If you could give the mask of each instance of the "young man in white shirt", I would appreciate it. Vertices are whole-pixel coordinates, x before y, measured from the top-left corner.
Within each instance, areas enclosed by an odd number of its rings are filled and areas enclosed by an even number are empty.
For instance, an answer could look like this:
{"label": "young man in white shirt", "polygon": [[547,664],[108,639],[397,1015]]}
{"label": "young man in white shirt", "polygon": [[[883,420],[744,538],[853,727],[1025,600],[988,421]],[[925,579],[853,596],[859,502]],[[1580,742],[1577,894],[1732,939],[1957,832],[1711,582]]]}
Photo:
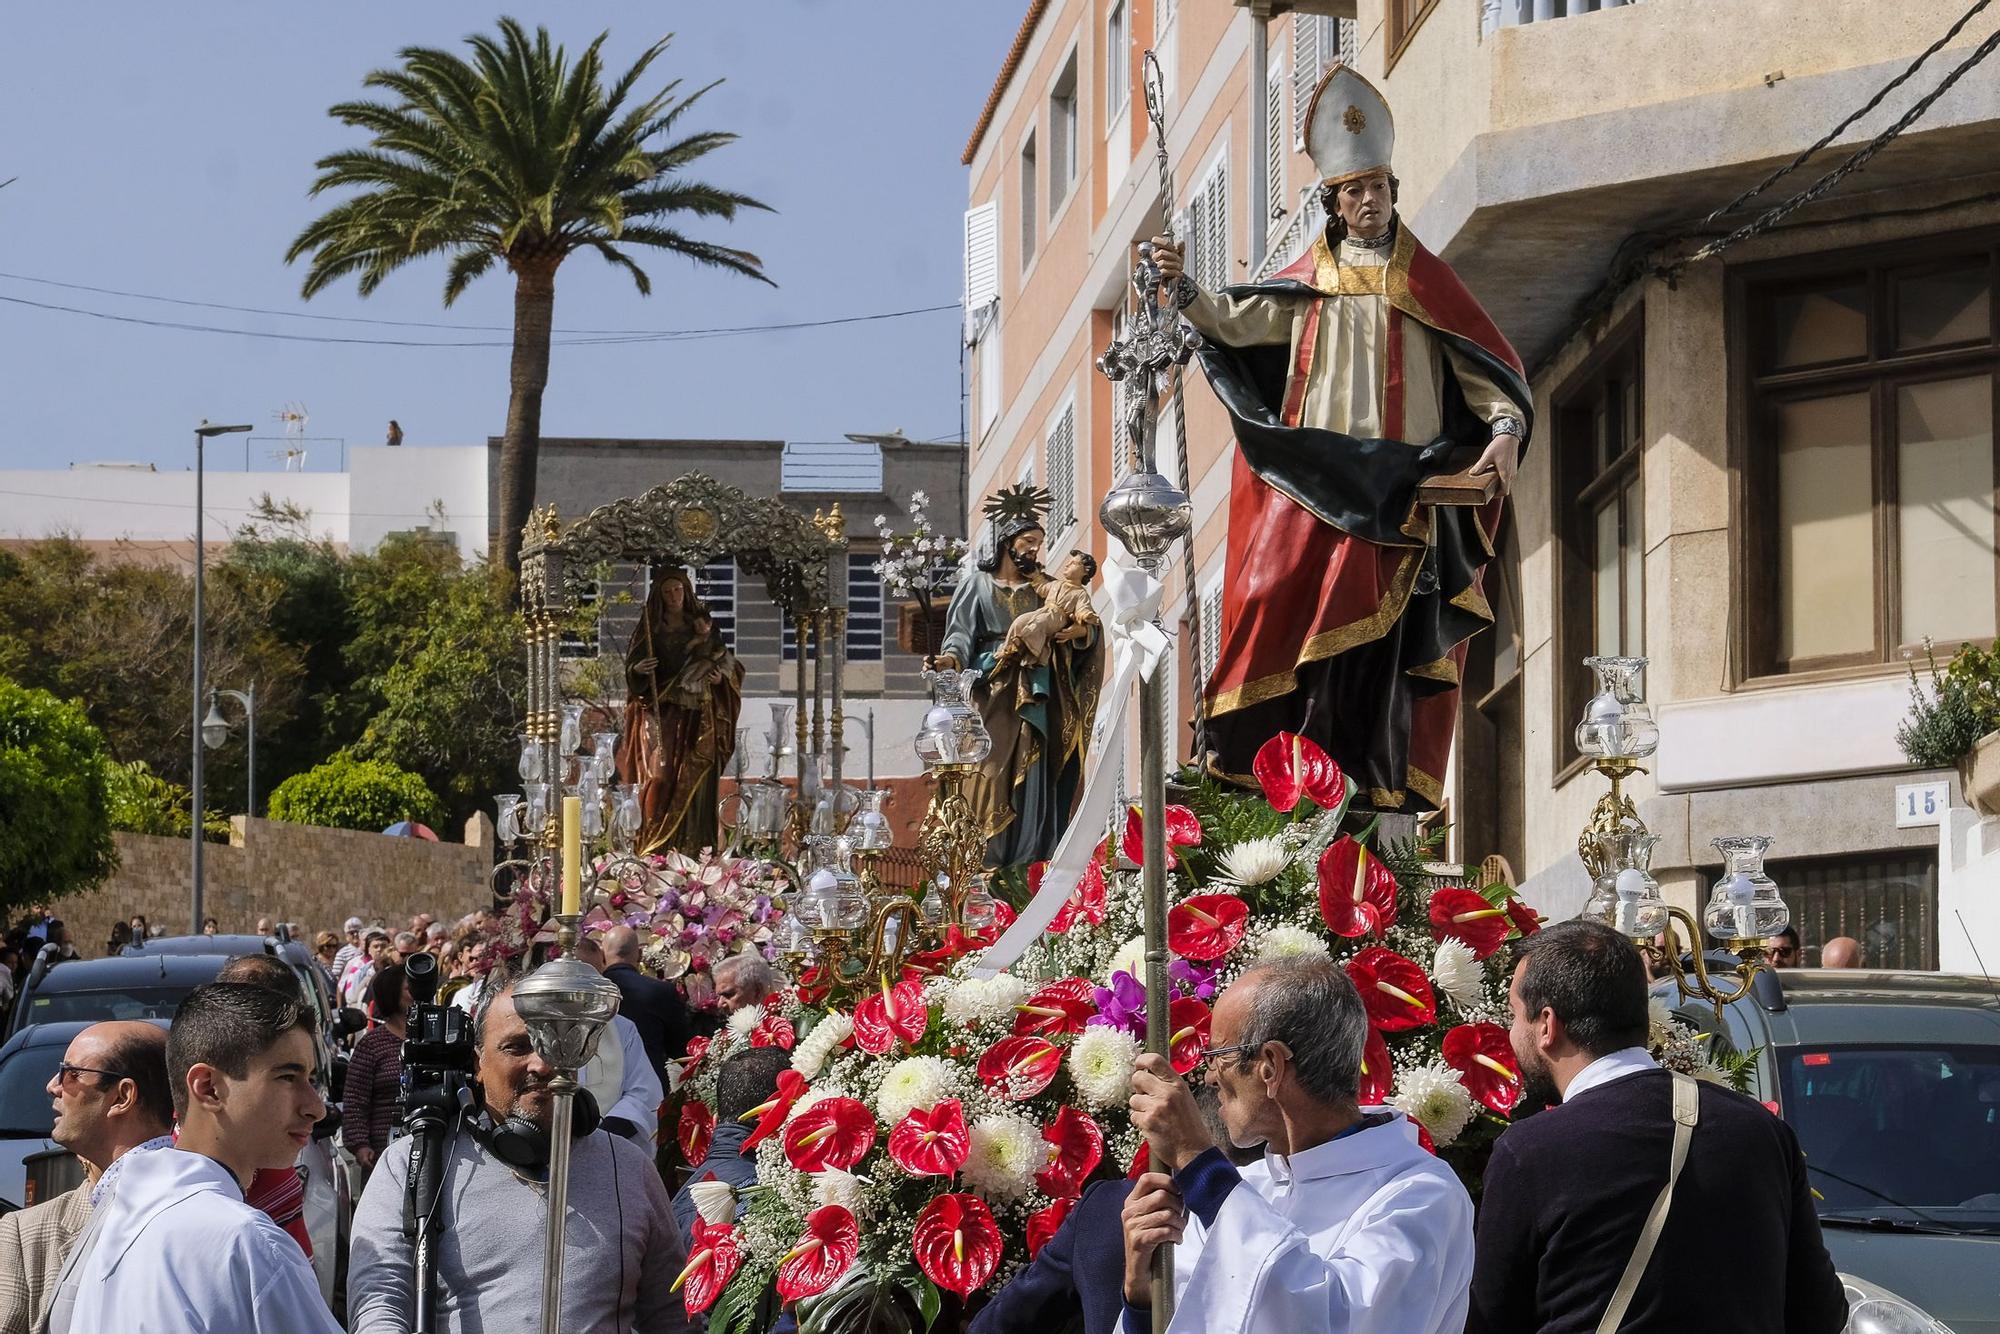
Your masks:
{"label": "young man in white shirt", "polygon": [[1357,1087],[1369,1020],[1353,984],[1336,963],[1320,957],[1283,960],[1251,969],[1221,995],[1214,1010],[1205,1080],[1216,1089],[1221,1120],[1235,1145],[1266,1144],[1265,1159],[1238,1171],[1215,1145],[1188,1086],[1157,1055],[1141,1057],[1132,1082],[1132,1120],[1148,1136],[1155,1168],[1138,1179],[1124,1207],[1126,1330],[1139,1334],[1150,1328],[1149,1273],[1157,1246],[1175,1244],[1176,1304],[1170,1329],[1208,1334],[1296,1334],[1320,1329],[1349,1334],[1460,1334],[1473,1262],[1473,1210],[1467,1193],[1450,1169],[1419,1145],[1415,1128],[1401,1113],[1357,1106]]}
{"label": "young man in white shirt", "polygon": [[169,1033],[167,1060],[180,1132],[177,1146],[132,1157],[97,1229],[97,1243],[83,1273],[72,1328],[140,1334],[340,1334],[302,1250],[267,1215],[245,1203],[244,1192],[258,1169],[291,1167],[326,1110],[314,1080],[318,1051],[309,1010],[269,989],[243,983],[213,983],[195,989],[181,1004]]}

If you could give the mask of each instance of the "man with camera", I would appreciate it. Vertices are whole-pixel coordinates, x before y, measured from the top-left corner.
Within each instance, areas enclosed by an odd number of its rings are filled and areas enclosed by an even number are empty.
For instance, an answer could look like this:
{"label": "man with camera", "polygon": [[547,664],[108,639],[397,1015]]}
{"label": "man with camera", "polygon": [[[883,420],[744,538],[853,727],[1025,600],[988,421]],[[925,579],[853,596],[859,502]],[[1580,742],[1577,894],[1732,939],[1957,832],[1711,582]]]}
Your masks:
{"label": "man with camera", "polygon": [[[546,1241],[552,1068],[537,1054],[513,1001],[513,982],[496,979],[472,1023],[467,1053],[478,1112],[448,1118],[436,1191],[435,1275],[429,1286],[439,1334],[528,1334],[540,1328],[542,1266],[537,1260]],[[561,1323],[567,1334],[667,1334],[689,1328],[672,1286],[685,1263],[685,1249],[663,1185],[645,1148],[602,1130],[596,1109],[579,1097],[571,1158]],[[414,1233],[431,1201],[411,1198],[412,1153],[427,1137],[415,1132],[391,1143],[381,1155],[354,1218],[348,1304],[351,1334],[406,1334],[418,1305]],[[428,1021],[449,1008],[419,1004],[411,1023],[413,1039],[404,1067],[414,1087],[447,1065],[454,1023]]]}

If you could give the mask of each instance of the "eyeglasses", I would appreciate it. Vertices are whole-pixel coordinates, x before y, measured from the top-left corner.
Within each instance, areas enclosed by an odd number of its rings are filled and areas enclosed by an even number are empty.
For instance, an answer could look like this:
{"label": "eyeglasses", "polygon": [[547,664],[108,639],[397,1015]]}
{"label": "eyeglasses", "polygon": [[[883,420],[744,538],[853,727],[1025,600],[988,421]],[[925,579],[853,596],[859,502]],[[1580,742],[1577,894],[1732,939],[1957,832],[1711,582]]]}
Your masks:
{"label": "eyeglasses", "polygon": [[58,1080],[66,1082],[73,1076],[88,1074],[101,1076],[115,1081],[131,1077],[124,1072],[74,1065],[64,1061],[57,1066],[56,1076]]}
{"label": "eyeglasses", "polygon": [[1253,1051],[1261,1048],[1264,1044],[1260,1042],[1245,1042],[1223,1046],[1202,1048],[1198,1052],[1196,1058],[1197,1065],[1205,1065],[1215,1057]]}

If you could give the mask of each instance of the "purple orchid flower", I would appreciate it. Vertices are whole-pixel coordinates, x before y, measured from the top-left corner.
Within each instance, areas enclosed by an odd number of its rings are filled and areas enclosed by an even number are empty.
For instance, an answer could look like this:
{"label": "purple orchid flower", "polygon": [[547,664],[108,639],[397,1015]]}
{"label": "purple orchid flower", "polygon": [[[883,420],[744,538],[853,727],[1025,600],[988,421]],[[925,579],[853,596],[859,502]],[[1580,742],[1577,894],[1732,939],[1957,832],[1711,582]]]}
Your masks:
{"label": "purple orchid flower", "polygon": [[1191,996],[1203,1000],[1209,1000],[1216,993],[1215,978],[1220,970],[1220,965],[1204,965],[1176,957],[1169,965],[1168,972],[1171,984],[1178,995],[1185,997]]}
{"label": "purple orchid flower", "polygon": [[1142,982],[1122,970],[1113,974],[1111,988],[1094,988],[1093,997],[1099,1013],[1087,1021],[1087,1026],[1108,1026],[1121,1029],[1136,1036],[1143,1036],[1145,1029],[1145,988]]}

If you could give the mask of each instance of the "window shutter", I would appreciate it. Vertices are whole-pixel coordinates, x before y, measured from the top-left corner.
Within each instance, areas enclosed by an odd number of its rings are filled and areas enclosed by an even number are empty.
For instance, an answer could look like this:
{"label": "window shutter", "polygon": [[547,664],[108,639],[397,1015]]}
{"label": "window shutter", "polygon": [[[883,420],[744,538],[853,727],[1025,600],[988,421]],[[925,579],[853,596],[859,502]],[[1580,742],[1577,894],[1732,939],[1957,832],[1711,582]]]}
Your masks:
{"label": "window shutter", "polygon": [[696,571],[694,580],[696,597],[707,607],[716,630],[726,646],[735,649],[737,575],[733,559],[723,559],[701,567]]}
{"label": "window shutter", "polygon": [[1228,216],[1228,159],[1223,153],[1205,179],[1191,208],[1198,206],[1194,231],[1200,240],[1195,277],[1198,285],[1205,291],[1218,291],[1231,281]]}
{"label": "window shutter", "polygon": [[975,318],[978,312],[998,298],[998,240],[997,201],[990,201],[965,212],[964,217],[964,311],[968,342],[975,337]]}
{"label": "window shutter", "polygon": [[1351,19],[1337,19],[1321,18],[1321,23],[1334,25],[1334,36],[1335,47],[1334,59],[1343,64],[1352,65],[1356,56],[1356,21]]}
{"label": "window shutter", "polygon": [[1320,73],[1319,22],[1316,17],[1295,12],[1292,16],[1292,86],[1293,96],[1292,119],[1292,138],[1294,149],[1303,149],[1304,118]]}
{"label": "window shutter", "polygon": [[1204,681],[1212,680],[1219,660],[1220,624],[1222,606],[1222,587],[1218,584],[1202,597],[1200,607],[1201,668]]}
{"label": "window shutter", "polygon": [[1256,223],[1260,230],[1252,234],[1259,236],[1267,235],[1271,224],[1284,217],[1286,193],[1285,168],[1287,157],[1284,134],[1285,127],[1284,104],[1286,82],[1281,59],[1271,66],[1266,89],[1265,165],[1267,194],[1264,203],[1264,217]]}
{"label": "window shutter", "polygon": [[875,569],[880,557],[876,552],[849,551],[847,559],[847,617],[845,633],[846,659],[851,662],[878,662],[883,659],[884,613],[882,576]]}
{"label": "window shutter", "polygon": [[1064,408],[1045,439],[1044,473],[1051,496],[1047,527],[1050,534],[1061,534],[1075,523],[1076,492],[1075,405],[1073,401]]}

